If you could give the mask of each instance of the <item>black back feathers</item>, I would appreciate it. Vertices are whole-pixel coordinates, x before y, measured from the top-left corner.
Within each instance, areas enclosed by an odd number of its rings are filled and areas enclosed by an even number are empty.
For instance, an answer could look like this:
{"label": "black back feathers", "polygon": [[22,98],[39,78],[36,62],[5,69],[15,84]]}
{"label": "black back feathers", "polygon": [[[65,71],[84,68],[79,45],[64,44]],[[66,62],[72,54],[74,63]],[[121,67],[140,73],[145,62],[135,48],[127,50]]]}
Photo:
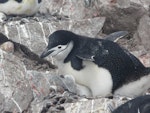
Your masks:
{"label": "black back feathers", "polygon": [[122,105],[112,112],[113,113],[150,113],[150,95],[146,95],[144,96],[138,97],[134,99],[129,101]]}

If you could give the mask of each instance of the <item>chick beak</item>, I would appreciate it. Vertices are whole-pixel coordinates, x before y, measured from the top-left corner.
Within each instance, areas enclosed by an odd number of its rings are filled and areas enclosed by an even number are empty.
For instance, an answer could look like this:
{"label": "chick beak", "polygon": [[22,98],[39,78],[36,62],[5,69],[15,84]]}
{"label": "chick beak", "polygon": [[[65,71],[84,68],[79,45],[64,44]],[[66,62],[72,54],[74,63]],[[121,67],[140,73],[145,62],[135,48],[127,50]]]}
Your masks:
{"label": "chick beak", "polygon": [[44,49],[44,51],[41,55],[40,58],[44,58],[52,53],[54,50],[49,50],[47,47],[45,51]]}

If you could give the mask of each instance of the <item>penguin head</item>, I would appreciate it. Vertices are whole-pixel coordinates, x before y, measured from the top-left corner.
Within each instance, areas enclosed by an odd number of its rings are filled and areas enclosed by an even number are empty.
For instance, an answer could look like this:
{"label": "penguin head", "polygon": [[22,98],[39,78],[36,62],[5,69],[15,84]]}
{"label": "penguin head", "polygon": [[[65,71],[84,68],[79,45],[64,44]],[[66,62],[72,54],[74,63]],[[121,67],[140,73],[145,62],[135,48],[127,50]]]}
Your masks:
{"label": "penguin head", "polygon": [[56,31],[49,36],[49,42],[47,47],[43,53],[42,53],[40,57],[43,58],[49,55],[56,58],[56,59],[60,60],[64,60],[66,58],[73,48],[74,44],[74,40],[77,38],[73,38],[77,36],[73,33],[68,31],[63,30],[59,30],[57,31]]}

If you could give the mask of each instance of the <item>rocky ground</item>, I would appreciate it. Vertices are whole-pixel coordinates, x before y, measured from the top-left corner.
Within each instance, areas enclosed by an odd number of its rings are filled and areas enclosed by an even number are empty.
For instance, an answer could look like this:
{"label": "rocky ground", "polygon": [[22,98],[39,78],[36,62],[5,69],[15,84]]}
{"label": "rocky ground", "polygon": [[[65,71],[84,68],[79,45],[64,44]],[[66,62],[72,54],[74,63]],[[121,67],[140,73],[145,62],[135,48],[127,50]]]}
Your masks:
{"label": "rocky ground", "polygon": [[[76,0],[72,1],[68,0],[44,0],[38,14],[32,17],[10,17],[6,20],[0,23],[0,31],[8,37],[8,39],[4,40],[0,36],[0,95],[1,93],[0,102],[0,113],[15,113],[19,112],[28,113],[98,113],[109,113],[118,106],[130,99],[131,98],[117,96],[112,99],[104,98],[91,98],[81,97],[76,95],[77,91],[76,85],[72,79],[68,77],[62,75],[58,77],[58,72],[57,67],[53,63],[53,59],[49,58],[45,60],[39,58],[39,56],[48,43],[48,36],[54,31],[60,29],[70,30],[76,33],[87,36],[94,37],[102,38],[104,36],[116,31],[124,30],[130,33],[128,37],[121,39],[117,42],[123,47],[127,49],[131,52],[141,60],[145,66],[150,66],[150,19],[150,7],[149,9],[150,1],[148,0],[96,0]],[[9,43],[8,40],[12,40]]]}

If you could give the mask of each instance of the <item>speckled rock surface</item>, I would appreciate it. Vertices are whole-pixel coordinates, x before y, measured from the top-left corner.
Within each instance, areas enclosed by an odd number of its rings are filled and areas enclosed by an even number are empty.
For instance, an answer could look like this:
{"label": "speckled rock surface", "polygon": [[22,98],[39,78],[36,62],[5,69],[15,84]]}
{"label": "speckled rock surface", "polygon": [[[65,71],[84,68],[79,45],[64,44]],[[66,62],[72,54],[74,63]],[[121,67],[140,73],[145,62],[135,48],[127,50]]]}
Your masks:
{"label": "speckled rock surface", "polygon": [[2,112],[7,111],[22,112],[28,109],[29,106],[33,99],[33,96],[31,88],[27,79],[26,78],[26,70],[24,64],[16,57],[10,54],[5,53],[4,51],[0,50],[0,91],[2,98],[1,102],[3,102],[1,106],[2,106],[1,111]]}

